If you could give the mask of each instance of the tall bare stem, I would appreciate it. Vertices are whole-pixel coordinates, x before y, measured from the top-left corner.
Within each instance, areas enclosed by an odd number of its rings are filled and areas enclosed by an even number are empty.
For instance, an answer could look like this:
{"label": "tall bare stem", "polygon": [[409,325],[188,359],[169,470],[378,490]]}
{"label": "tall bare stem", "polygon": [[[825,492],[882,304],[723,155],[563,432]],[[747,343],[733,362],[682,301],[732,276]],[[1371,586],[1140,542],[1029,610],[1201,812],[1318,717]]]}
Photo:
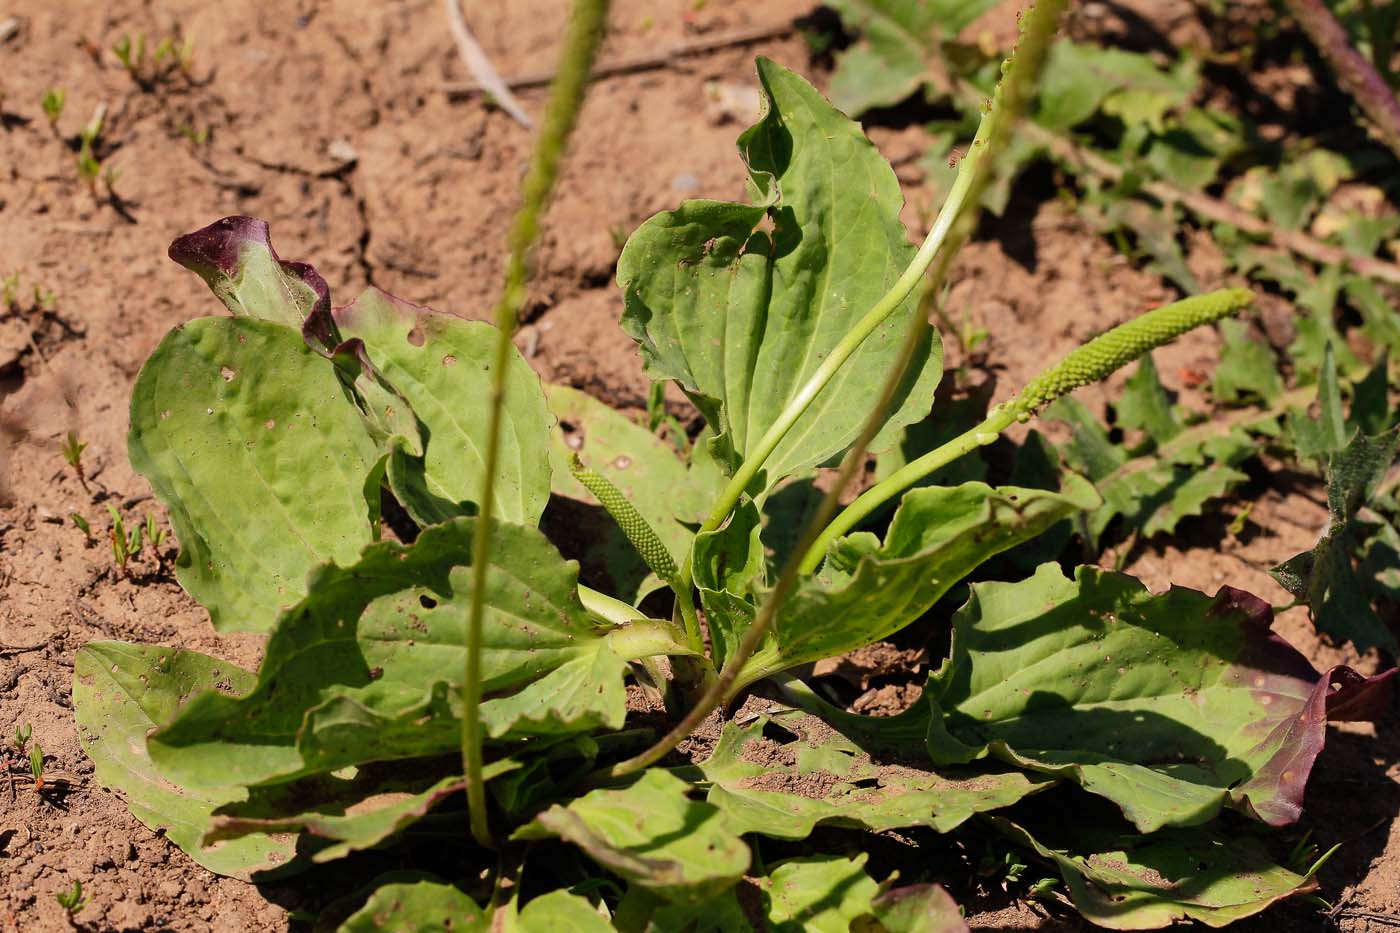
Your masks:
{"label": "tall bare stem", "polygon": [[609,0],[574,0],[558,69],[522,191],[522,201],[509,236],[510,250],[503,293],[495,311],[496,337],[489,402],[490,414],[482,493],[474,534],[472,558],[472,587],[465,639],[466,658],[462,694],[463,703],[462,752],[471,833],[482,846],[492,845],[482,773],[482,735],[479,708],[482,693],[481,662],[482,634],[502,417],[506,404],[506,375],[515,327],[525,296],[528,254],[539,235],[540,221],[556,181],[559,165],[581,108],[589,74],[605,23]]}

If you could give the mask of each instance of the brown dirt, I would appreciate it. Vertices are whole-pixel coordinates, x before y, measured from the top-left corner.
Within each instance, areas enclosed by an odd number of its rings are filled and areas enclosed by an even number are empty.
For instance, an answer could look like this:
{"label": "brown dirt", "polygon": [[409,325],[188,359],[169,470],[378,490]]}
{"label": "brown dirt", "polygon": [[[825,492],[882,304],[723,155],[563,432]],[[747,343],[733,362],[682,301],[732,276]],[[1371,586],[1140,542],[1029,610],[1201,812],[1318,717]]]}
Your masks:
{"label": "brown dirt", "polygon": [[[140,364],[171,325],[218,309],[199,281],[164,259],[171,238],[233,212],[267,217],[282,255],[314,261],[343,302],[371,282],[413,301],[485,318],[497,288],[505,233],[530,136],[481,100],[449,101],[439,85],[464,77],[437,3],[196,0],[20,0],[7,9],[20,26],[0,47],[0,270],[56,292],[57,305],[0,322],[4,430],[25,433],[8,451],[7,503],[0,514],[0,731],[31,723],[51,770],[70,774],[71,790],[50,803],[17,779],[14,799],[0,783],[0,929],[47,930],[66,927],[52,895],[80,879],[92,902],[77,919],[93,930],[284,930],[296,895],[213,877],[132,818],[119,798],[96,787],[74,732],[69,685],[73,653],[90,639],[175,643],[255,666],[261,645],[252,635],[220,635],[157,562],[145,556],[126,574],[115,573],[104,541],[89,545],[66,517],[77,511],[105,532],[108,503],[133,517],[162,513],[125,458],[126,400]],[[617,249],[612,236],[687,195],[742,198],[744,176],[733,146],[738,127],[705,104],[705,82],[752,85],[751,57],[759,51],[808,74],[813,70],[801,39],[790,36],[677,61],[666,69],[608,78],[591,94],[548,226],[520,344],[544,378],[575,384],[623,405],[640,405],[646,386],[631,344],[615,325],[620,303],[609,281]],[[1134,268],[1053,200],[1018,209],[960,259],[949,306],[990,330],[1000,400],[1046,361],[1086,337],[1169,295],[1156,277]],[[1400,913],[1400,736],[1392,724],[1337,730],[1312,783],[1308,821],[1321,845],[1347,844],[1322,875],[1324,893],[1348,909]],[[1252,513],[1259,530],[1236,542],[1214,520],[1195,523],[1192,535],[1141,550],[1130,566],[1156,588],[1174,582],[1212,590],[1226,582],[1283,602],[1264,568],[1313,542],[1323,519],[1316,489],[1265,489]],[[603,58],[651,50],[677,40],[807,14],[813,4],[617,0]],[[563,13],[560,0],[490,5],[477,34],[504,74],[550,66]],[[193,76],[139,89],[106,50],[126,32],[157,38],[176,32],[196,38]],[[104,103],[120,208],[93,197],[77,179],[69,143],[99,103]],[[907,185],[910,233],[921,237],[929,200],[919,168],[919,129],[871,130]],[[1216,338],[1198,333],[1160,354],[1159,367],[1169,388],[1195,400],[1186,376],[1212,367]],[[1041,926],[1039,912],[1006,903],[972,907],[974,926],[1007,929]],[[1318,643],[1296,611],[1282,618],[1280,628],[1321,666],[1347,655]],[[57,446],[70,429],[86,442],[87,489],[63,463]],[[38,105],[50,86],[67,90],[67,110],[52,131]],[[1304,908],[1291,908],[1303,930],[1320,921]],[[1343,929],[1362,931],[1370,921],[1342,913]],[[543,94],[527,90],[526,107],[538,114]]]}

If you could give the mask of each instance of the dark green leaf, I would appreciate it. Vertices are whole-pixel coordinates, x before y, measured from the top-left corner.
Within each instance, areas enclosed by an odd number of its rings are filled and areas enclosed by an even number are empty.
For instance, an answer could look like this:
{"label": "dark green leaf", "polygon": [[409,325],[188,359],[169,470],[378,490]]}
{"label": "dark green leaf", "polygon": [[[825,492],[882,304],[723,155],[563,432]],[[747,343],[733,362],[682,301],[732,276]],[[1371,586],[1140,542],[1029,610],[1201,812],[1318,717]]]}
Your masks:
{"label": "dark green leaf", "polygon": [[487,933],[491,928],[490,922],[475,903],[458,889],[442,882],[418,881],[420,882],[387,884],[377,889],[364,906],[338,927],[338,933],[468,933]]}
{"label": "dark green leaf", "polygon": [[1215,599],[1178,587],[1156,597],[1134,578],[1081,567],[1072,581],[1050,563],[1025,582],[974,584],[972,600],[955,616],[952,655],[924,692],[936,709],[928,740],[935,763],[965,762],[989,755],[1019,766],[1063,777],[1113,801],[1142,831],[1205,822],[1228,803],[1276,826],[1297,819],[1309,770],[1324,741],[1329,678],[1321,680],[1302,656],[1271,634],[1269,605],[1240,591],[1225,587]]}

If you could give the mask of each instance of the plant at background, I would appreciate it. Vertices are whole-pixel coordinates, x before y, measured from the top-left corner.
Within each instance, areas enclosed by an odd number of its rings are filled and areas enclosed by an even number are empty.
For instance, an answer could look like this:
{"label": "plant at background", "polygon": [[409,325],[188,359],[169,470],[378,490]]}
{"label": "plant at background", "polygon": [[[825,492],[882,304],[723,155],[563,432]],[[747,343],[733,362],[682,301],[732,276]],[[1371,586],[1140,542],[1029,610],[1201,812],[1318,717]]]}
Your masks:
{"label": "plant at background", "polygon": [[[1390,262],[1400,221],[1375,207],[1389,190],[1394,161],[1384,152],[1365,146],[1342,153],[1305,140],[1297,157],[1285,161],[1278,146],[1262,142],[1249,119],[1195,104],[1202,91],[1198,64],[1189,55],[1163,64],[1148,55],[1062,39],[1050,53],[1033,117],[999,160],[1000,176],[981,199],[996,214],[1005,208],[1016,173],[1044,157],[1078,182],[1076,213],[1187,295],[1202,289],[1187,265],[1181,230],[1188,215],[1204,226],[1232,269],[1292,296],[1299,310],[1285,366],[1239,322],[1222,321],[1223,355],[1209,387],[1216,401],[1238,409],[1219,419],[1175,406],[1147,357],[1104,423],[1075,399],[1062,399],[1045,414],[1073,429],[1073,439],[1054,449],[1037,433],[1018,456],[1018,471],[1040,483],[1052,481],[1058,462],[1093,479],[1105,504],[1074,521],[1088,556],[1117,543],[1120,566],[1142,541],[1174,531],[1182,519],[1207,514],[1247,480],[1246,466],[1260,467],[1261,453],[1318,471],[1322,461],[1295,448],[1286,424],[1325,394],[1316,377],[1331,353],[1343,389],[1369,372],[1347,331],[1389,352],[1400,346],[1400,320],[1393,310],[1400,269]],[[878,100],[851,99],[852,111],[895,104],[923,79],[926,94],[960,107],[962,118],[929,124],[933,148],[925,162],[933,188],[946,188],[954,175],[945,158],[976,127],[977,105],[991,77],[984,52],[947,42],[979,11],[929,7],[936,26],[912,32],[947,69],[929,81],[928,67],[906,53],[913,42],[887,43],[888,18],[843,13],[843,23],[860,37],[838,61],[832,87],[889,88]],[[1336,612],[1316,605],[1331,588],[1291,582],[1327,634],[1348,638]],[[887,472],[918,452],[931,425],[914,429],[880,467]],[[1343,22],[1372,36],[1385,13],[1343,4]],[[1394,646],[1394,636],[1378,621],[1358,644]],[[870,77],[895,68],[916,84],[883,83]],[[1362,42],[1364,50],[1388,62],[1390,53]],[[1350,524],[1353,536],[1379,526]],[[1385,576],[1389,569],[1373,562],[1366,566]]]}
{"label": "plant at background", "polygon": [[[175,574],[219,627],[268,633],[257,673],[193,651],[98,641],[78,652],[73,683],[80,737],[102,783],[123,790],[134,813],[215,872],[259,880],[394,843],[406,851],[451,824],[465,844],[430,843],[434,867],[463,886],[419,873],[384,876],[335,919],[343,931],[432,926],[600,929],[961,928],[956,906],[930,876],[874,873],[861,841],[892,828],[948,834],[974,818],[1059,870],[1079,909],[1098,924],[1141,927],[1188,917],[1226,923],[1312,886],[1311,876],[1275,864],[1263,843],[1224,844],[1224,809],[1268,827],[1293,823],[1329,717],[1366,716],[1389,681],[1338,668],[1320,674],[1269,632],[1269,607],[1241,591],[1151,593],[1128,575],[1048,563],[1013,580],[977,582],[960,610],[944,599],[959,582],[1102,500],[1087,480],[1068,474],[1060,487],[918,484],[1068,394],[1186,331],[1244,308],[1252,296],[1235,288],[1167,305],[1098,336],[950,440],[905,462],[840,511],[837,498],[856,470],[928,414],[943,355],[915,293],[964,207],[978,194],[1038,70],[1063,3],[1039,4],[932,233],[917,250],[906,241],[895,175],[855,125],[794,73],[760,59],[765,112],[740,138],[751,202],[691,201],[649,219],[629,239],[618,264],[625,330],[637,341],[651,378],[676,382],[707,422],[684,452],[571,387],[543,385],[510,341],[534,239],[601,24],[602,4],[582,3],[512,237],[507,286],[493,327],[405,303],[375,288],[334,310],[326,282],[307,264],[280,260],[261,221],[233,216],[175,241],[170,256],[201,276],[233,316],[197,318],[172,331],[147,361],[133,391],[129,456],[167,507],[181,549]],[[870,644],[930,616],[952,626],[952,651],[915,706],[896,718],[861,717],[828,705],[789,672]],[[709,715],[764,681],[785,699],[725,722],[714,747],[686,758],[671,753]],[[1040,795],[1111,808],[1100,835],[1065,834]],[[781,858],[821,826],[855,833],[852,847]],[[398,540],[381,540],[381,505],[390,496],[414,524]],[[665,704],[664,723],[628,701],[628,684]],[[827,494],[813,493],[814,473],[841,464]]]}

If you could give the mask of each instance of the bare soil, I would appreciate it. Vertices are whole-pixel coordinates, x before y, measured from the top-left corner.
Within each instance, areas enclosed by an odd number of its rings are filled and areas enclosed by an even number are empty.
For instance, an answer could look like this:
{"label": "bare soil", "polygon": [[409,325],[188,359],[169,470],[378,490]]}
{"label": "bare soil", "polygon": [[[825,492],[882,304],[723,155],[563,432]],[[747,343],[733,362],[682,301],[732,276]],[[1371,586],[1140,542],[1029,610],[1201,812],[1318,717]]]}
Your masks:
{"label": "bare soil", "polygon": [[[139,366],[170,326],[219,309],[201,282],[164,258],[170,240],[228,213],[266,217],[283,256],[313,261],[343,303],[368,284],[467,317],[486,318],[499,283],[504,238],[531,135],[482,98],[450,99],[441,85],[466,78],[436,0],[225,0],[214,5],[187,0],[17,0],[0,12],[18,23],[0,43],[0,269],[56,293],[53,309],[7,314],[0,322],[0,378],[6,458],[0,540],[0,731],[30,723],[51,772],[65,775],[64,792],[41,799],[22,778],[0,783],[0,930],[66,929],[53,895],[80,880],[91,901],[76,919],[88,930],[286,930],[296,909],[320,904],[354,882],[322,874],[315,897],[293,883],[257,887],[211,875],[135,820],[119,797],[98,787],[75,736],[70,697],[73,653],[88,640],[113,638],[178,645],[257,665],[259,638],[218,634],[167,571],[175,546],[116,572],[105,539],[88,542],[68,517],[77,512],[103,533],[109,503],[131,518],[163,512],[126,461],[127,398]],[[776,37],[675,60],[664,68],[606,77],[591,94],[548,224],[520,345],[543,378],[576,385],[627,409],[642,406],[647,386],[631,343],[616,326],[620,303],[611,279],[620,234],[686,196],[742,199],[744,172],[733,148],[758,53],[824,81],[825,74],[795,30]],[[950,307],[989,331],[997,399],[1079,341],[1170,295],[1157,277],[1137,269],[1044,193],[1023,198],[963,253],[954,276]],[[1335,923],[1357,933],[1400,921],[1400,729],[1390,722],[1335,730],[1312,780],[1305,823],[1321,846],[1344,845],[1321,875],[1322,894],[1341,907]],[[1226,530],[1236,506],[1189,524],[1177,538],[1137,549],[1128,566],[1156,589],[1174,583],[1213,591],[1226,582],[1280,604],[1287,600],[1265,569],[1314,542],[1326,518],[1319,489],[1307,479],[1269,474],[1250,487],[1251,522],[1238,538]],[[811,14],[811,1],[616,0],[603,60]],[[504,75],[532,72],[552,65],[565,5],[561,0],[477,4],[477,35]],[[925,139],[917,124],[873,120],[870,131],[905,183],[911,236],[922,236],[933,205],[919,163]],[[196,39],[192,71],[139,87],[108,51],[125,34]],[[1018,903],[955,878],[975,928],[1078,928],[1071,915]],[[120,171],[114,200],[92,194],[75,173],[75,136],[98,105],[106,105],[103,158]],[[865,692],[865,712],[893,712],[911,699],[878,680],[892,660],[927,667],[927,657],[894,653],[853,658],[836,672]],[[1157,358],[1167,388],[1198,401],[1193,374],[1213,369],[1215,336],[1195,333]],[[1377,661],[1320,643],[1300,610],[1279,619],[1279,629],[1321,667],[1343,660],[1373,671]],[[1264,922],[1304,931],[1325,924],[1313,907],[1284,905]],[[62,460],[59,445],[69,430],[86,442],[84,482]],[[38,104],[47,87],[67,90],[67,108],[52,128]],[[1220,281],[1208,240],[1191,257],[1208,286]],[[1273,75],[1270,93],[1292,99],[1299,79]],[[1006,12],[980,26],[1004,41],[1013,18]],[[537,115],[544,93],[527,89],[520,96]]]}

